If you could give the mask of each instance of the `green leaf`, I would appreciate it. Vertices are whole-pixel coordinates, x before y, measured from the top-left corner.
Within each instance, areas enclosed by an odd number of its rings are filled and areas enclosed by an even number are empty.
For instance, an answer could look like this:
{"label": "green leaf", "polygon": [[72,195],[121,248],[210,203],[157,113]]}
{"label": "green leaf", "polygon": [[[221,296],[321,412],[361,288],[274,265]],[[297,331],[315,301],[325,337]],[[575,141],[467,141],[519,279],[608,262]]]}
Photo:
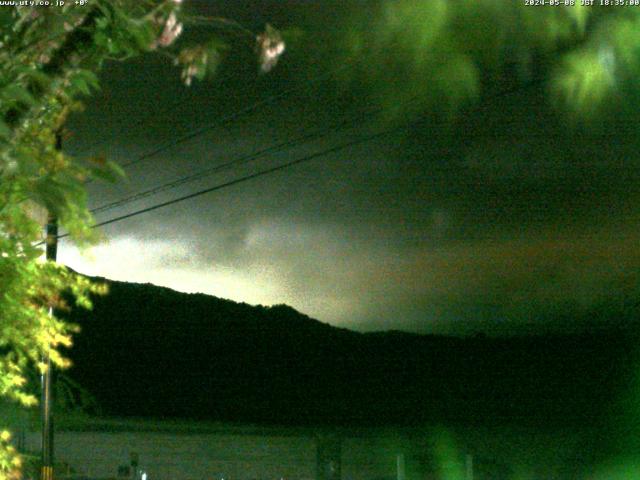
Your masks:
{"label": "green leaf", "polygon": [[119,165],[111,161],[107,161],[104,166],[96,167],[91,167],[90,172],[93,177],[106,181],[110,183],[114,183],[121,179],[125,177],[125,172]]}
{"label": "green leaf", "polygon": [[571,7],[567,11],[568,15],[573,19],[580,34],[583,35],[586,29],[591,10],[591,8],[586,6],[579,2],[575,2],[577,3]]}
{"label": "green leaf", "polygon": [[5,32],[9,30],[10,26],[14,20],[11,9],[7,8],[0,8],[0,32]]}
{"label": "green leaf", "polygon": [[78,71],[77,75],[81,76],[90,87],[94,89],[99,89],[99,81],[97,75],[93,72],[89,70],[81,70],[79,71]]}
{"label": "green leaf", "polygon": [[126,174],[124,170],[120,165],[115,162],[111,161],[108,161],[107,164],[108,168],[116,175],[121,178],[125,178]]}
{"label": "green leaf", "polygon": [[81,78],[77,77],[73,77],[70,81],[71,86],[75,88],[76,90],[85,95],[90,95],[91,91],[86,81]]}
{"label": "green leaf", "polygon": [[36,69],[29,68],[25,70],[25,75],[29,77],[32,81],[38,85],[43,87],[47,85],[51,82],[51,78],[44,73]]}
{"label": "green leaf", "polygon": [[2,90],[2,96],[4,100],[9,103],[13,103],[22,102],[30,106],[35,106],[37,103],[31,94],[23,87],[18,84],[11,84],[6,86]]}
{"label": "green leaf", "polygon": [[148,50],[150,45],[152,44],[154,40],[156,35],[153,29],[150,24],[146,23],[138,24],[140,23],[128,22],[129,26],[130,26],[128,30],[138,48],[144,50]]}
{"label": "green leaf", "polygon": [[79,92],[85,95],[90,95],[92,92],[92,90],[97,90],[99,87],[99,82],[95,74],[87,70],[78,70],[70,80],[71,86],[75,88]]}
{"label": "green leaf", "polygon": [[100,30],[94,35],[94,41],[95,45],[99,47],[106,48],[109,42],[109,38],[106,33]]}
{"label": "green leaf", "polygon": [[12,131],[4,121],[0,119],[0,138],[3,138],[8,139],[11,137]]}

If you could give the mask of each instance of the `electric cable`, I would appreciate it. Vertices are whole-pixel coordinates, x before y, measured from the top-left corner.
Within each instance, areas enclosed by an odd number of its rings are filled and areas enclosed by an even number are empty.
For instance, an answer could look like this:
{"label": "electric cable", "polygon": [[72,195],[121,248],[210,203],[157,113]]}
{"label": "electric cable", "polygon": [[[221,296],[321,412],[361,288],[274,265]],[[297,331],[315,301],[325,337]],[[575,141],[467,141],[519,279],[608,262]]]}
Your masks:
{"label": "electric cable", "polygon": [[[342,150],[346,148],[367,142],[413,126],[417,122],[415,121],[405,124],[335,146],[310,155],[304,156],[295,160],[251,174],[220,184],[174,199],[147,207],[142,209],[94,224],[91,228],[95,228],[113,223],[130,218],[189,199],[208,193],[226,188],[249,180],[267,175],[311,160],[320,157]],[[516,93],[530,86],[541,83],[539,80],[533,82],[529,82],[525,85],[512,88],[488,99],[492,101],[511,94]],[[69,236],[69,232],[55,237],[59,239]],[[46,242],[41,240],[36,246],[42,245]],[[486,106],[487,102],[485,102],[477,108]]]}
{"label": "electric cable", "polygon": [[[347,148],[365,143],[391,134],[409,127],[409,125],[401,125],[353,140],[339,144],[339,145],[310,154],[282,164],[272,167],[223,183],[167,201],[143,208],[133,212],[125,214],[94,224],[91,228],[96,228],[114,223],[146,213],[215,191],[219,190],[279,171],[287,169],[299,164],[307,162],[317,158],[323,157]],[[70,235],[66,233],[56,237],[60,239]]]}
{"label": "electric cable", "polygon": [[[346,123],[353,121],[354,119],[343,119],[321,132],[303,135],[293,140],[282,142],[276,145],[270,146],[258,151],[210,168],[177,179],[112,202],[102,205],[91,210],[91,214],[100,213],[151,196],[155,194],[175,188],[181,185],[195,181],[210,175],[224,170],[233,166],[248,163],[264,155],[279,151],[288,147],[292,147],[313,139],[318,135],[321,137]],[[516,93],[524,89],[523,85],[505,91],[492,97],[491,101],[510,94]],[[355,119],[357,121],[362,114],[370,115],[381,111],[383,107],[377,106],[369,110],[365,110]],[[405,103],[410,103],[419,99],[419,95],[415,95]],[[530,82],[527,87],[539,83],[539,81]]]}
{"label": "electric cable", "polygon": [[143,154],[131,161],[120,166],[126,168],[155,156],[178,145],[186,142],[218,127],[233,121],[246,115],[263,106],[277,101],[294,92],[306,89],[311,84],[316,83],[331,77],[349,65],[344,63],[338,68],[325,73],[303,83],[269,96],[237,111],[222,117],[211,124],[194,130],[179,137],[177,139],[166,142],[158,147]]}
{"label": "electric cable", "polygon": [[305,144],[312,140],[317,140],[323,138],[348,124],[352,124],[360,120],[364,117],[380,110],[379,108],[368,108],[351,118],[344,118],[321,130],[301,135],[293,139],[269,146],[257,151],[226,162],[171,181],[100,206],[89,211],[93,214],[101,213],[162,192],[173,189],[185,184],[193,182],[235,166],[247,164],[264,156],[270,154]]}

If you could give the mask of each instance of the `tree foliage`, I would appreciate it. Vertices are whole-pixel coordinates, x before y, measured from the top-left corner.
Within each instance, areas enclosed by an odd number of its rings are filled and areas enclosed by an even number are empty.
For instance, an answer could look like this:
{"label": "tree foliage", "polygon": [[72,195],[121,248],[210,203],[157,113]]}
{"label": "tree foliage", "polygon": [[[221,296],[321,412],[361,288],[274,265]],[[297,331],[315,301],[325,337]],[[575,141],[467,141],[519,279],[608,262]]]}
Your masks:
{"label": "tree foliage", "polygon": [[[76,306],[91,308],[89,293],[102,293],[103,288],[53,262],[43,260],[42,226],[47,216],[55,218],[77,244],[85,245],[97,239],[87,207],[85,182],[93,177],[117,177],[120,172],[115,164],[98,160],[72,158],[56,148],[57,135],[64,135],[63,127],[69,114],[81,108],[80,99],[98,89],[97,73],[105,62],[123,60],[147,52],[159,50],[172,57],[183,70],[182,78],[187,85],[194,77],[202,78],[218,60],[223,35],[214,33],[213,40],[204,45],[193,45],[177,50],[175,44],[187,19],[180,0],[95,0],[80,6],[68,1],[64,6],[17,6],[0,8],[0,203],[0,395],[28,406],[37,402],[27,387],[27,371],[35,366],[42,373],[48,368],[41,360],[48,355],[53,366],[63,368],[69,364],[58,348],[71,345],[71,335],[77,328],[50,314],[51,309],[61,311],[71,307],[65,299],[72,298]],[[257,46],[264,71],[273,66],[285,47],[275,29],[269,28],[264,36],[257,38]],[[0,432],[0,479],[18,478],[21,461],[11,444],[9,432]]]}
{"label": "tree foliage", "polygon": [[358,12],[348,20],[344,41],[346,55],[339,61],[356,66],[345,70],[352,85],[364,85],[366,98],[381,104],[390,118],[406,118],[407,113],[436,109],[451,114],[485,94],[496,94],[533,84],[543,84],[561,114],[566,114],[573,122],[594,119],[611,107],[621,105],[637,88],[636,80],[640,61],[640,8],[632,6],[583,6],[581,1],[560,1],[558,6],[539,7],[523,2],[506,2],[502,0],[423,1],[393,0],[376,3],[377,11]]}

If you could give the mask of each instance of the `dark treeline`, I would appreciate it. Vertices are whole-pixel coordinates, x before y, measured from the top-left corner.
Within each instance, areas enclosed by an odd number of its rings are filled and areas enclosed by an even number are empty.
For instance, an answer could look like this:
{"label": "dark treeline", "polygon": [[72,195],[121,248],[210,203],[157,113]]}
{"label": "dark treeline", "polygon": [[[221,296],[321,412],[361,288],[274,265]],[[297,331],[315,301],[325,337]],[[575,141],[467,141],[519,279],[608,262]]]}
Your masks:
{"label": "dark treeline", "polygon": [[589,424],[618,414],[634,368],[635,335],[614,331],[587,334],[531,336],[504,338],[472,337],[462,338],[390,332],[364,334],[329,326],[308,317],[287,306],[255,307],[200,294],[186,294],[155,286],[110,282],[110,295],[96,299],[93,312],[75,311],[70,317],[83,328],[69,354],[75,366],[67,373],[95,396],[104,414],[120,416],[165,417],[288,424],[414,424],[418,422],[497,422],[540,425]]}

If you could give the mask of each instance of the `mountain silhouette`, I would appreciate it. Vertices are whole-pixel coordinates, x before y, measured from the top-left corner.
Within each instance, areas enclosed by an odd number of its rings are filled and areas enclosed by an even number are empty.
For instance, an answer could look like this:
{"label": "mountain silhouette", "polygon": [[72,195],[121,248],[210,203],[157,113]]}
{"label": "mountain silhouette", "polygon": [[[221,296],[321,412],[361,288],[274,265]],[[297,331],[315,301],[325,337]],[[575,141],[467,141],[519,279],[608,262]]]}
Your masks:
{"label": "mountain silhouette", "polygon": [[137,284],[97,279],[109,283],[109,295],[94,298],[93,311],[74,310],[66,316],[82,328],[68,354],[74,365],[66,374],[93,394],[105,415],[159,418],[179,418],[286,424],[413,424],[417,422],[492,422],[544,424],[591,423],[611,414],[632,377],[636,336],[619,330],[567,335],[545,335],[498,338],[479,336],[462,338],[397,332],[360,333],[319,322],[285,305],[253,306],[201,294],[187,294],[148,284]]}

